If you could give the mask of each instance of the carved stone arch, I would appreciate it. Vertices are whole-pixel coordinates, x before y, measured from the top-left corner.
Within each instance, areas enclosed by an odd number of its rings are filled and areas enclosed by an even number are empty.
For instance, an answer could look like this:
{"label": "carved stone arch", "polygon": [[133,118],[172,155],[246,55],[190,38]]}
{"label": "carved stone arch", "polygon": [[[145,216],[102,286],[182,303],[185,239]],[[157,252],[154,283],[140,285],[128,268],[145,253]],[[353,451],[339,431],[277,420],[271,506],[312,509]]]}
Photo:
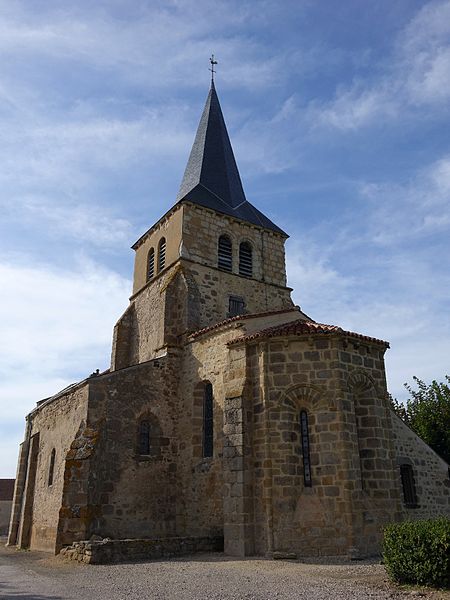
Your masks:
{"label": "carved stone arch", "polygon": [[328,399],[326,390],[318,386],[303,384],[297,384],[284,391],[279,402],[282,404],[290,405],[299,410],[303,408],[308,408],[313,411],[332,409],[333,407]]}
{"label": "carved stone arch", "polygon": [[356,369],[351,371],[347,379],[347,385],[350,391],[354,393],[359,393],[370,392],[372,391],[377,392],[377,388],[376,384],[371,376],[365,371],[361,369]]}
{"label": "carved stone arch", "polygon": [[216,236],[216,243],[217,245],[221,236],[227,236],[231,241],[234,247],[239,241],[239,239],[233,231],[229,228],[225,227],[218,232]]}

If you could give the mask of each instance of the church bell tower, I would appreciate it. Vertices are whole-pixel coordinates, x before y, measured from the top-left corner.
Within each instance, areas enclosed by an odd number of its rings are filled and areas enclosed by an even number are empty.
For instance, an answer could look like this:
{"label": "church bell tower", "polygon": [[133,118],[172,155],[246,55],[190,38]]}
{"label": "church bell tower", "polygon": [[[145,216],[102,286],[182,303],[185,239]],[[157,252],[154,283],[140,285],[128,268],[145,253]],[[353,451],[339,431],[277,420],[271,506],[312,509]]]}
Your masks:
{"label": "church bell tower", "polygon": [[292,307],[290,288],[286,287],[284,244],[288,235],[247,200],[244,191],[213,79],[209,91],[175,204],[132,246],[136,253],[133,290],[130,306],[116,326],[112,368],[118,368],[155,358],[172,344],[179,344],[184,335],[240,314],[255,314]]}

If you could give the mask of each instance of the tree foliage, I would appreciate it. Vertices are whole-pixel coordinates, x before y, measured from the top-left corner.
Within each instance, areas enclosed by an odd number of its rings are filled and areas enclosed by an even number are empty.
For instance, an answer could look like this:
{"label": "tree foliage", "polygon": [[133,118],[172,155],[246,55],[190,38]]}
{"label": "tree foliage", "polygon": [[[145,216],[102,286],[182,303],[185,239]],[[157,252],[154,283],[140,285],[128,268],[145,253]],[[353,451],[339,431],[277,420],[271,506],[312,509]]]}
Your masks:
{"label": "tree foliage", "polygon": [[391,404],[395,413],[438,454],[448,463],[450,463],[450,376],[446,375],[445,382],[438,382],[434,380],[429,385],[417,377],[413,377],[416,389],[408,384],[404,384],[410,396],[405,405],[391,397]]}

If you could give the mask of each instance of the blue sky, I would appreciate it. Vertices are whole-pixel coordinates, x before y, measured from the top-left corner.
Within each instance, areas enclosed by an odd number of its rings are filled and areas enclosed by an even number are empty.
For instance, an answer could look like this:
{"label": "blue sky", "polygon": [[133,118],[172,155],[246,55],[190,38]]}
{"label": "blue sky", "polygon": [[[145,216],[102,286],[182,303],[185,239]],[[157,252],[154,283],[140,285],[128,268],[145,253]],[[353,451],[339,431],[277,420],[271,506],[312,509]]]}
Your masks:
{"label": "blue sky", "polygon": [[391,341],[386,360],[389,389],[399,398],[406,397],[402,385],[416,375],[428,381],[449,373],[450,305],[450,1],[383,0],[374,2],[322,0],[228,2],[124,0],[63,2],[0,0],[0,309],[2,317],[0,328],[0,478],[15,475],[18,442],[23,438],[24,418],[38,400],[109,364],[112,326],[126,307],[131,288],[133,254],[129,246],[174,203],[209,85],[208,59],[213,51],[218,59],[217,88],[248,199],[291,235],[287,245],[288,276],[294,299],[312,318]]}

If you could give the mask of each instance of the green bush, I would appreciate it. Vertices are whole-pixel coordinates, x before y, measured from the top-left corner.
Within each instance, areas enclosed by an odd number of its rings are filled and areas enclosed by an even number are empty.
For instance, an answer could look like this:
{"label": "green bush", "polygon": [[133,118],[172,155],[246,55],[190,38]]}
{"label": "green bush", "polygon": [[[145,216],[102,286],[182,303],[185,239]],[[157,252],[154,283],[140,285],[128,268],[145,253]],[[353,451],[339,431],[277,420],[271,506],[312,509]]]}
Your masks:
{"label": "green bush", "polygon": [[390,524],[384,528],[383,554],[384,562],[388,574],[395,582],[440,587],[450,587],[450,520],[444,517],[435,519],[418,521],[408,521],[396,524]]}

